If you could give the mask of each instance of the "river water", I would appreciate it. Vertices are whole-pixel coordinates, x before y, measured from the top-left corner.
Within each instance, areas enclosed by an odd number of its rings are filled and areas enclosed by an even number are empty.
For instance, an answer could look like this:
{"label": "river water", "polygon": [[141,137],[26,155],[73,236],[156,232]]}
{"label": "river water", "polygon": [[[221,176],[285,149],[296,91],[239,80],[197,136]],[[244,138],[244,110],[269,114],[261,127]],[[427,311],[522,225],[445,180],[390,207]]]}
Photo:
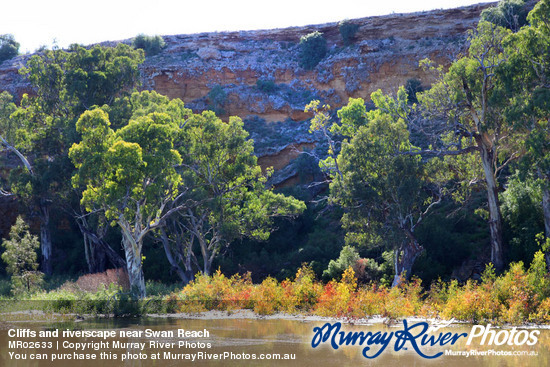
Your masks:
{"label": "river water", "polygon": [[[147,318],[123,319],[90,319],[78,322],[71,321],[47,320],[28,321],[24,320],[0,321],[0,366],[13,367],[48,366],[80,367],[95,366],[304,366],[318,367],[327,366],[434,366],[457,367],[493,366],[497,367],[518,366],[550,366],[550,329],[528,329],[528,333],[538,330],[537,342],[534,346],[492,345],[480,345],[480,338],[475,338],[470,345],[466,345],[466,337],[462,337],[453,345],[421,346],[421,353],[432,355],[448,350],[464,352],[471,351],[494,353],[510,352],[514,353],[537,354],[516,356],[493,355],[457,356],[445,355],[432,359],[425,359],[417,353],[409,342],[397,352],[393,340],[377,358],[367,359],[362,354],[363,346],[341,346],[336,350],[326,343],[322,343],[316,348],[311,347],[315,327],[322,327],[326,321],[303,321],[280,319],[209,319]],[[389,333],[403,330],[404,325],[400,323],[393,326],[369,323],[362,325],[342,324],[342,330],[349,332]],[[65,337],[61,335],[65,331],[116,331],[116,337],[103,340],[109,343],[100,345],[101,337]],[[461,324],[437,330],[434,334],[447,333],[456,334],[472,332],[472,325]],[[54,333],[56,329],[59,335],[39,337],[41,331]],[[119,333],[132,331],[134,335],[121,337]],[[196,331],[198,334],[183,336],[184,331]],[[75,343],[90,343],[78,350]],[[36,337],[18,334],[18,329],[20,333],[36,333]],[[380,348],[373,346],[370,353]],[[417,322],[409,320],[409,326]]]}

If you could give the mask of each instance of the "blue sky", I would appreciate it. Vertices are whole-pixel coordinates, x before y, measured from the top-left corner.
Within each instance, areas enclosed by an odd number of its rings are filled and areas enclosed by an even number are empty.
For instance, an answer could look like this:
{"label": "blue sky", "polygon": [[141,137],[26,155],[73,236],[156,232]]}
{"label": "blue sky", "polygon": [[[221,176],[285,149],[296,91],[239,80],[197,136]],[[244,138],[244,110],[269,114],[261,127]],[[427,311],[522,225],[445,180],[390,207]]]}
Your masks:
{"label": "blue sky", "polygon": [[72,43],[88,44],[108,40],[118,40],[130,38],[140,33],[159,35],[194,33],[212,31],[266,29],[313,24],[394,13],[402,13],[441,8],[450,8],[484,2],[477,0],[420,0],[416,1],[392,0],[341,0],[333,1],[322,0],[310,1],[284,0],[272,1],[236,0],[230,1],[144,0],[98,0],[90,1],[68,0],[28,0],[24,2],[10,1],[2,5],[2,15],[0,19],[0,34],[11,33],[21,45],[20,52],[33,51],[41,45],[51,46],[54,41],[62,48]]}

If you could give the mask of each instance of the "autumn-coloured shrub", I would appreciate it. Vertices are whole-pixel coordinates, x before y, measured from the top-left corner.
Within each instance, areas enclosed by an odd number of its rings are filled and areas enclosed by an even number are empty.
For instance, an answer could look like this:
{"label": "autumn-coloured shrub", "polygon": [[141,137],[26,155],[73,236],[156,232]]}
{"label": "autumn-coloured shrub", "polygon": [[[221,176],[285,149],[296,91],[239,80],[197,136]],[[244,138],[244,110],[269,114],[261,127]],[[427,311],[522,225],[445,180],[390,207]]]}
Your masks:
{"label": "autumn-coloured shrub", "polygon": [[418,315],[423,303],[421,298],[422,296],[422,292],[421,281],[418,279],[414,279],[407,283],[402,283],[400,286],[391,288],[387,294],[383,316],[393,318],[404,317]]}
{"label": "autumn-coloured shrub", "polygon": [[366,317],[385,314],[385,304],[388,297],[388,288],[384,286],[379,287],[378,285],[373,283],[360,289],[357,293],[354,304],[353,313],[355,317]]}
{"label": "autumn-coloured shrub", "polygon": [[184,287],[176,299],[181,303],[180,311],[195,312],[206,310],[231,310],[243,308],[253,308],[253,302],[251,296],[253,287],[250,279],[250,275],[241,276],[237,274],[229,278],[227,277],[219,270],[210,277],[202,274],[198,274],[195,280]]}
{"label": "autumn-coloured shrub", "polygon": [[550,273],[548,272],[545,258],[545,254],[541,251],[537,251],[534,256],[533,260],[528,271],[528,282],[533,288],[537,301],[542,301],[550,296]]}
{"label": "autumn-coloured shrub", "polygon": [[424,303],[422,307],[421,314],[428,317],[435,317],[439,316],[442,312],[448,299],[449,294],[455,294],[458,287],[458,283],[455,279],[449,282],[445,282],[439,279],[432,283],[426,295]]}
{"label": "autumn-coloured shrub", "polygon": [[350,267],[345,270],[340,282],[331,281],[323,288],[323,292],[320,296],[314,311],[317,315],[324,316],[357,316],[357,307],[354,307],[354,302],[352,302],[356,297],[357,282],[355,276],[354,270]]}
{"label": "autumn-coloured shrub", "polygon": [[262,315],[272,314],[276,312],[301,313],[311,312],[320,316],[354,318],[363,318],[377,315],[393,319],[414,316],[437,317],[473,322],[489,321],[496,322],[522,323],[527,321],[550,322],[550,281],[544,259],[544,253],[536,253],[529,270],[525,270],[522,263],[513,263],[508,271],[498,277],[492,265],[488,265],[481,277],[481,281],[469,280],[461,286],[456,280],[445,282],[440,280],[433,282],[429,290],[424,290],[419,279],[413,279],[393,288],[373,283],[358,287],[356,273],[351,265],[345,270],[340,281],[333,280],[325,284],[317,280],[311,268],[304,266],[297,271],[295,278],[280,282],[268,276],[261,284],[253,285],[249,275],[243,276],[235,275],[229,278],[218,271],[211,277],[200,275],[182,290],[165,298],[168,310],[176,311],[195,312],[215,309],[220,310],[232,310],[242,308],[249,308]]}
{"label": "autumn-coloured shrub", "polygon": [[495,320],[500,316],[501,306],[495,293],[488,287],[484,285],[480,286],[474,281],[468,280],[463,287],[452,289],[449,293],[447,301],[442,311],[442,316],[448,319],[453,318],[461,320],[473,322]]}
{"label": "autumn-coloured shrub", "polygon": [[268,277],[259,285],[254,288],[252,297],[254,301],[254,306],[253,308],[255,312],[261,315],[269,315],[281,310],[282,310],[283,300],[283,288],[279,284],[275,278]]}
{"label": "autumn-coloured shrub", "polygon": [[522,262],[510,264],[510,270],[500,277],[494,282],[494,291],[501,305],[501,317],[503,321],[514,323],[519,323],[528,319],[529,314],[534,311],[536,301],[534,291],[533,285],[529,283],[528,275],[525,271]]}
{"label": "autumn-coloured shrub", "polygon": [[311,267],[303,266],[297,271],[294,281],[285,280],[281,284],[282,289],[283,287],[282,311],[293,313],[297,311],[310,311],[316,303],[322,291],[322,285],[316,281],[314,272]]}
{"label": "autumn-coloured shrub", "polygon": [[536,313],[533,313],[530,317],[530,321],[540,323],[549,323],[550,321],[550,298],[547,298],[542,301],[537,309]]}

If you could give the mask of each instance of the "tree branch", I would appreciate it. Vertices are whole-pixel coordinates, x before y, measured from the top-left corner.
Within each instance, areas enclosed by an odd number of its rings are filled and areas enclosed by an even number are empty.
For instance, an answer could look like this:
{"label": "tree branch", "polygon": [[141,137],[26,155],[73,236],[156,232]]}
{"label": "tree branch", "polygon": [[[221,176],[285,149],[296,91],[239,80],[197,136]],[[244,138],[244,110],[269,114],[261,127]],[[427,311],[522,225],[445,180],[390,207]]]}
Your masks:
{"label": "tree branch", "polygon": [[31,165],[27,159],[21,152],[11,145],[5,140],[3,136],[0,136],[1,141],[6,147],[9,150],[16,154],[21,161],[24,165],[31,175],[34,175],[33,170]]}
{"label": "tree branch", "polygon": [[471,146],[466,148],[455,150],[432,150],[428,149],[422,150],[408,151],[398,152],[399,155],[412,155],[410,156],[418,155],[431,157],[454,156],[462,155],[471,153],[479,151],[479,147],[475,146]]}

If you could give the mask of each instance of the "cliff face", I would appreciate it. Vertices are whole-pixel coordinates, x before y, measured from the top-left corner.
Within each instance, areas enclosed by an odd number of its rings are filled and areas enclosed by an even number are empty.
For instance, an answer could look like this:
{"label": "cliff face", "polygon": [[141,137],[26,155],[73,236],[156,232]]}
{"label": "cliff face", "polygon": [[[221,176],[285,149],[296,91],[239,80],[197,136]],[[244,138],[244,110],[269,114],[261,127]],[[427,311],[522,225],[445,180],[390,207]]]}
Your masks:
{"label": "cliff face", "polygon": [[[300,150],[315,147],[315,137],[308,133],[308,115],[303,112],[304,106],[312,99],[319,99],[335,108],[345,105],[349,97],[361,97],[368,100],[371,93],[379,88],[386,92],[392,92],[412,78],[418,78],[425,87],[433,81],[417,64],[426,57],[446,66],[460,53],[466,51],[467,31],[475,27],[481,11],[494,3],[454,9],[364,18],[350,21],[359,26],[353,45],[344,47],[337,23],[273,30],[165,36],[166,48],[158,55],[148,58],[142,66],[142,88],[155,90],[172,98],[179,98],[196,111],[214,107],[223,116],[236,115],[242,117],[255,142],[257,154],[263,167],[273,166],[278,172],[273,179],[273,184],[282,185],[296,182],[297,168],[290,167]],[[328,55],[312,70],[304,70],[299,65],[299,37],[315,31],[322,32],[327,41]],[[16,96],[31,90],[28,85],[16,72],[25,60],[23,56],[0,65],[0,90],[7,90]]]}

